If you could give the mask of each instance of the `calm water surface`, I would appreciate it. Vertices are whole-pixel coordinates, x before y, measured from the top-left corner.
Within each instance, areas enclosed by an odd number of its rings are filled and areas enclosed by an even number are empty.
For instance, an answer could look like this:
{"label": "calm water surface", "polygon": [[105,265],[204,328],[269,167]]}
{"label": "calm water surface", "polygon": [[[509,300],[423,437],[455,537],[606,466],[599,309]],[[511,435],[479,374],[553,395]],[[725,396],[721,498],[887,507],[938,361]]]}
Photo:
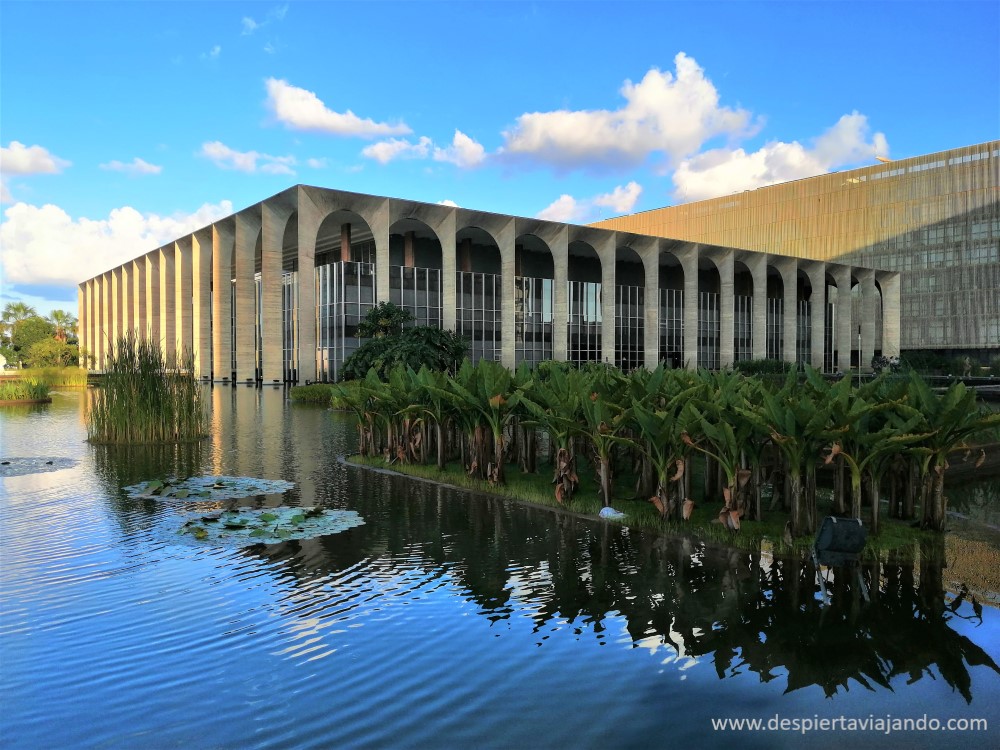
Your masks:
{"label": "calm water surface", "polygon": [[[214,437],[200,446],[129,451],[85,444],[83,393],[56,393],[52,405],[0,410],[2,457],[75,458],[73,468],[0,479],[0,742],[10,748],[261,748],[265,747],[586,748],[822,746],[937,747],[970,741],[995,747],[1000,730],[1000,611],[956,598],[947,567],[887,563],[867,573],[882,580],[870,605],[863,605],[857,585],[844,575],[835,582],[832,606],[818,605],[811,564],[664,538],[358,469],[337,461],[356,445],[350,416],[285,402],[281,391],[217,389],[210,393]],[[177,514],[207,507],[183,501],[132,501],[121,487],[153,477],[197,473],[247,475],[290,480],[297,488],[286,495],[250,499],[249,505],[318,504],[359,511],[366,525],[320,539],[238,549],[195,545],[165,531]],[[989,733],[712,732],[711,718],[921,718],[988,718]],[[972,495],[973,515],[996,520],[996,484]]]}

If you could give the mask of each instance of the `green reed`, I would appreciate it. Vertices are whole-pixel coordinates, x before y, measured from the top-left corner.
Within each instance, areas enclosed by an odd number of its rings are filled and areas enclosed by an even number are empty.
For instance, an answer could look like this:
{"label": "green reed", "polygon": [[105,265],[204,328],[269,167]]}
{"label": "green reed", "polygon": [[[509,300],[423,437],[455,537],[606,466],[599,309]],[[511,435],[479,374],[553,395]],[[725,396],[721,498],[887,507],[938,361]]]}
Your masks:
{"label": "green reed", "polygon": [[207,420],[199,388],[194,376],[193,353],[185,350],[180,356],[165,356],[158,342],[136,336],[133,331],[118,339],[109,359],[104,377],[87,417],[88,438],[91,442],[117,444],[172,443],[199,439],[206,434]]}
{"label": "green reed", "polygon": [[0,401],[18,401],[41,400],[48,398],[50,389],[48,384],[37,379],[29,377],[25,378],[0,380]]}

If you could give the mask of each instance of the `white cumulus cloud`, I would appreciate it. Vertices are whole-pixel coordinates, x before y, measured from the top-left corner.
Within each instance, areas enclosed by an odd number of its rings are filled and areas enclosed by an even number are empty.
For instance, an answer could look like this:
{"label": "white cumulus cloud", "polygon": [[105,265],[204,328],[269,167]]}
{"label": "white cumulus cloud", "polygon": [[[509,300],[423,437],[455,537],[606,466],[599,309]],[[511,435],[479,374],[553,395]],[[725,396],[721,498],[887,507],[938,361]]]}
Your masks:
{"label": "white cumulus cloud", "polygon": [[485,150],[482,145],[456,128],[451,146],[444,148],[435,147],[433,158],[437,161],[452,163],[462,168],[471,168],[479,165],[485,160]]}
{"label": "white cumulus cloud", "polygon": [[162,166],[151,164],[136,156],[131,163],[124,163],[118,160],[113,160],[107,163],[99,165],[102,170],[122,172],[131,175],[143,175],[158,174],[162,172]]}
{"label": "white cumulus cloud", "polygon": [[427,137],[422,137],[416,142],[412,142],[407,139],[401,139],[393,138],[377,142],[365,147],[361,152],[364,157],[372,159],[382,164],[386,164],[397,159],[415,159],[426,158],[430,152],[432,141]]}
{"label": "white cumulus cloud", "polygon": [[459,206],[457,203],[449,199],[445,199],[437,202],[437,204],[442,206],[458,208]]}
{"label": "white cumulus cloud", "polygon": [[570,223],[586,223],[600,218],[601,208],[610,208],[617,215],[628,213],[633,209],[643,189],[638,183],[632,181],[624,186],[616,186],[611,192],[584,199],[577,199],[568,194],[563,194],[547,207],[535,215],[538,219]]}
{"label": "white cumulus cloud", "polygon": [[880,132],[872,134],[866,117],[856,111],[841,117],[837,123],[814,140],[810,148],[798,142],[771,142],[752,152],[739,148],[710,150],[682,161],[672,175],[677,201],[695,201],[826,173],[844,166],[873,159],[874,155],[887,156],[889,148],[885,135]]}
{"label": "white cumulus cloud", "polygon": [[336,135],[369,138],[408,134],[413,131],[404,123],[391,124],[360,118],[350,110],[340,113],[331,110],[312,92],[292,85],[283,79],[268,78],[266,82],[267,96],[266,105],[273,113],[276,119],[290,129],[320,131]]}
{"label": "white cumulus cloud", "polygon": [[18,203],[6,209],[0,228],[0,253],[6,281],[12,284],[53,285],[75,285],[84,280],[233,213],[232,202],[223,201],[218,204],[205,204],[192,213],[165,216],[141,212],[129,206],[114,209],[104,219],[74,218],[61,208],[51,204],[40,206]]}
{"label": "white cumulus cloud", "polygon": [[328,160],[325,158],[310,158],[305,161],[307,166],[313,169],[322,169],[328,167]]}
{"label": "white cumulus cloud", "polygon": [[675,56],[675,73],[651,68],[639,83],[626,81],[620,91],[626,103],[618,109],[571,110],[525,113],[518,117],[515,125],[503,133],[505,141],[501,151],[507,157],[548,165],[557,169],[594,168],[622,169],[637,166],[658,153],[669,165],[695,152],[710,138],[721,135],[736,136],[750,131],[749,111],[721,106],[718,91],[695,60],[682,52]]}
{"label": "white cumulus cloud", "polygon": [[29,174],[58,173],[72,163],[55,156],[42,146],[37,145],[27,146],[17,141],[12,141],[8,147],[0,147],[0,170],[5,175],[20,174],[25,175]]}
{"label": "white cumulus cloud", "polygon": [[218,59],[221,54],[221,45],[214,45],[209,52],[201,54],[201,59]]}
{"label": "white cumulus cloud", "polygon": [[209,159],[220,168],[234,170],[249,173],[281,174],[292,175],[296,174],[292,168],[296,163],[296,159],[292,156],[274,156],[252,150],[244,152],[237,151],[218,141],[203,143],[200,155]]}

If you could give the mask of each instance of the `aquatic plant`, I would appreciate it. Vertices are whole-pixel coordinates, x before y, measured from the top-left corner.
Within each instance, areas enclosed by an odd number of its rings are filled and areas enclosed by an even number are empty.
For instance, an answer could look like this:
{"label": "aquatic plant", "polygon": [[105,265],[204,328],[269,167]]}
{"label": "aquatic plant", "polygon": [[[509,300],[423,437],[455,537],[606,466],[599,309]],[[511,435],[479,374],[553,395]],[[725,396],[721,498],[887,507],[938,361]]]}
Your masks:
{"label": "aquatic plant", "polygon": [[165,356],[158,342],[139,337],[131,331],[118,339],[109,356],[103,382],[87,415],[88,440],[95,443],[127,444],[146,443],[168,443],[195,440],[205,436],[207,421],[199,388],[194,376],[193,354],[187,350],[179,356]]}

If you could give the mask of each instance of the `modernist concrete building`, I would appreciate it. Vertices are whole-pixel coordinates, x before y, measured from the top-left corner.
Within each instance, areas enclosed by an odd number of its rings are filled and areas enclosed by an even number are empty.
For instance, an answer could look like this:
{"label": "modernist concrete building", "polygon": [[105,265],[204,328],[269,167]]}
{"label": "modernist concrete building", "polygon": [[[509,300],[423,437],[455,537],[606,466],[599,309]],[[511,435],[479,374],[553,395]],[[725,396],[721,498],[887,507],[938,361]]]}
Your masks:
{"label": "modernist concrete building", "polygon": [[[816,260],[799,259],[727,247],[298,185],[79,284],[80,343],[95,356],[94,368],[103,370],[113,341],[128,329],[161,341],[168,354],[180,347],[193,349],[197,375],[217,381],[277,383],[334,380],[344,359],[358,346],[357,324],[375,302],[390,301],[413,312],[417,323],[455,330],[469,340],[472,358],[492,358],[510,366],[547,359],[611,362],[623,368],[651,367],[661,360],[676,366],[720,368],[742,359],[773,357],[812,365],[829,371],[849,369],[852,356],[867,364],[877,351],[896,355],[899,347],[899,274]],[[862,297],[862,313],[851,316],[852,289]]]}
{"label": "modernist concrete building", "polygon": [[1000,354],[1000,140],[987,143],[805,179],[678,206],[663,208],[595,223],[595,227],[739,247],[780,256],[869,267],[902,273],[900,304],[903,323],[899,342],[902,350],[931,349],[953,354],[961,352],[982,359]]}

